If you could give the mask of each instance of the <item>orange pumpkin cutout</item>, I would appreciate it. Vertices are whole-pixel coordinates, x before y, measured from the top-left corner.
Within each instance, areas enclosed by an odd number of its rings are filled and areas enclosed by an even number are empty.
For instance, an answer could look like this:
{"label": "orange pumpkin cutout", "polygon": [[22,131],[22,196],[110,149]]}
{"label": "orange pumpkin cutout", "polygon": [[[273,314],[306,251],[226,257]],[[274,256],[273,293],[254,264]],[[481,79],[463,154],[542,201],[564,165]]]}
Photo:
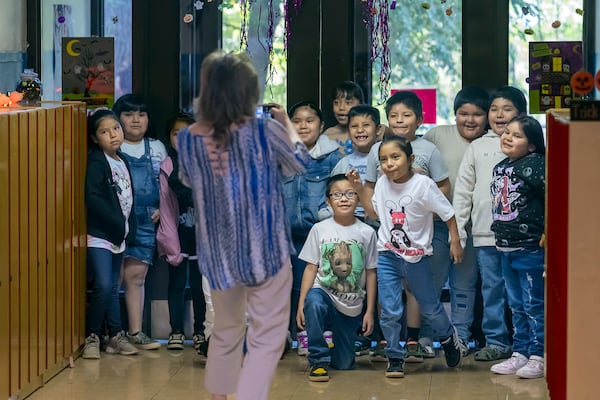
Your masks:
{"label": "orange pumpkin cutout", "polygon": [[600,91],[600,70],[598,70],[595,76],[595,84],[598,91]]}
{"label": "orange pumpkin cutout", "polygon": [[570,81],[570,84],[574,92],[579,95],[584,95],[592,91],[594,84],[594,80],[591,73],[584,70],[580,70],[573,74]]}

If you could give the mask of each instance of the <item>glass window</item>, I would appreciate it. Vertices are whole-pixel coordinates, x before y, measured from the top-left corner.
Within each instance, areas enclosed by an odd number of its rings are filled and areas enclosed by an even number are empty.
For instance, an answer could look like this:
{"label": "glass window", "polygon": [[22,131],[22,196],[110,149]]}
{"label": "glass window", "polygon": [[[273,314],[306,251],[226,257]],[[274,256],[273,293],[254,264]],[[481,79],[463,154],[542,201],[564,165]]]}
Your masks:
{"label": "glass window", "polygon": [[[285,105],[287,94],[286,76],[287,72],[287,61],[284,46],[284,1],[257,0],[252,2],[248,13],[248,25],[245,49],[252,59],[259,73],[259,82],[263,82],[261,89],[263,93],[261,102],[273,102]],[[222,36],[223,40],[222,47],[224,51],[240,51],[242,17],[243,13],[240,6],[240,2],[227,2],[223,9]],[[268,30],[273,28],[273,52],[269,55],[267,42]],[[274,7],[271,11],[269,7]]]}
{"label": "glass window", "polygon": [[132,93],[132,7],[131,0],[104,0],[104,37],[114,37],[115,71],[115,100],[124,94]]}
{"label": "glass window", "polygon": [[[509,85],[516,87],[524,92],[529,101],[529,42],[560,41],[581,41],[583,36],[583,17],[575,10],[583,8],[583,0],[539,0],[534,2],[521,0],[511,0],[509,18]],[[552,57],[552,63],[548,66],[554,71],[563,71],[562,57]],[[540,113],[537,117],[544,126],[545,124],[545,115]],[[548,88],[541,87],[542,94]]]}
{"label": "glass window", "polygon": [[[462,88],[462,1],[450,2],[391,2],[396,5],[394,9],[389,9],[389,38],[391,74],[390,85],[391,90],[422,89],[434,89],[436,96],[435,124],[452,124],[454,120],[453,103],[455,95]],[[374,103],[385,101],[389,94],[379,92],[379,80],[381,68],[381,60],[375,60],[373,64],[372,86]],[[379,105],[380,110],[385,118],[383,105]],[[431,90],[423,90],[422,94],[428,95]],[[426,126],[422,132],[430,127]]]}
{"label": "glass window", "polygon": [[59,4],[55,4],[57,0],[41,0],[41,57],[42,61],[40,75],[43,86],[43,100],[62,100],[62,55],[61,51],[62,43],[62,37],[90,37],[90,0],[61,0]]}

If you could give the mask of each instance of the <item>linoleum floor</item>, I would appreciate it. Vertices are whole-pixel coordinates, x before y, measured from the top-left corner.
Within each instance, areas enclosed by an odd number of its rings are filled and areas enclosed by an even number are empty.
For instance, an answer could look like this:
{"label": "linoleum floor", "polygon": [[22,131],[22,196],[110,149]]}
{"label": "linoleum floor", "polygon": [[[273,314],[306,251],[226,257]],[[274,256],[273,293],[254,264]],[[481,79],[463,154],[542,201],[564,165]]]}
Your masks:
{"label": "linoleum floor", "polygon": [[[472,354],[463,360],[460,369],[448,369],[445,365],[443,354],[438,350],[437,357],[420,364],[405,364],[405,378],[391,379],[384,376],[387,364],[371,362],[369,356],[357,357],[357,369],[352,371],[330,371],[331,381],[324,383],[309,382],[307,378],[308,371],[306,358],[290,352],[280,361],[271,391],[270,400],[309,400],[316,399],[339,400],[493,400],[549,399],[545,379],[530,380],[520,379],[514,376],[498,376],[488,371],[493,362],[475,362]],[[193,351],[189,342],[183,351],[172,351],[164,348],[152,351],[141,351],[139,355],[128,357],[103,353],[100,360],[76,359],[73,368],[67,368],[54,377],[44,386],[29,396],[27,400],[193,400],[209,399],[203,387],[205,361]]]}

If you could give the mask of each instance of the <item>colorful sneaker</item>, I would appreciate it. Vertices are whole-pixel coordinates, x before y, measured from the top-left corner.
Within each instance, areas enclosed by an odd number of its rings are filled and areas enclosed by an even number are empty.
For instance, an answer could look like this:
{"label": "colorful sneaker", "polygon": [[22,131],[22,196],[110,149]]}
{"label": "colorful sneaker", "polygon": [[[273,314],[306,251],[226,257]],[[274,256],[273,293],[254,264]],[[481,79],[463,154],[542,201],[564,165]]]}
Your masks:
{"label": "colorful sneaker", "polygon": [[388,359],[384,349],[386,348],[387,343],[385,340],[381,340],[374,348],[371,349],[370,353],[372,362],[388,362]]}
{"label": "colorful sneaker", "polygon": [[304,356],[308,355],[308,341],[307,332],[305,331],[299,331],[297,334],[297,354],[300,356]]}
{"label": "colorful sneaker", "polygon": [[330,349],[334,347],[333,336],[333,332],[328,330],[323,332],[323,336],[327,345]]}
{"label": "colorful sneaker", "polygon": [[82,354],[82,359],[100,359],[100,339],[96,334],[92,333],[85,339],[85,343]]}
{"label": "colorful sneaker", "polygon": [[356,342],[355,340],[354,350],[356,357],[361,356],[368,355],[370,352],[370,346],[369,346],[365,343],[361,341],[357,340]]}
{"label": "colorful sneaker", "polygon": [[167,344],[167,349],[172,350],[183,350],[184,346],[184,342],[185,338],[184,334],[178,333],[173,333],[169,335],[169,338]]}
{"label": "colorful sneaker", "polygon": [[495,346],[490,346],[486,345],[486,346],[482,348],[475,353],[474,357],[476,361],[493,361],[503,359],[507,359],[511,357],[511,353],[502,349],[501,347]]}
{"label": "colorful sneaker", "polygon": [[458,367],[462,358],[462,354],[460,348],[460,339],[459,339],[455,328],[453,328],[453,334],[443,342],[441,344],[443,348],[447,366],[450,367]]}
{"label": "colorful sneaker", "polygon": [[516,371],[516,375],[521,378],[531,379],[540,378],[544,377],[544,373],[545,361],[543,357],[532,355],[529,359],[527,363],[522,367]]}
{"label": "colorful sneaker", "polygon": [[111,338],[106,348],[106,352],[110,354],[133,355],[138,354],[138,350],[130,342],[123,331],[118,333],[118,334]]}
{"label": "colorful sneaker", "polygon": [[160,348],[161,344],[157,341],[153,340],[141,331],[135,334],[131,334],[127,333],[127,337],[132,344],[139,348],[146,350],[152,350]]}
{"label": "colorful sneaker", "polygon": [[388,366],[385,372],[385,376],[391,378],[400,378],[404,377],[403,364],[403,360],[401,359],[394,358],[390,358],[388,362]]}
{"label": "colorful sneaker", "polygon": [[421,363],[424,361],[421,346],[417,341],[413,343],[407,343],[405,347],[406,348],[406,352],[405,363]]}
{"label": "colorful sneaker", "polygon": [[329,377],[327,369],[327,364],[322,363],[318,363],[312,366],[309,375],[309,380],[313,382],[325,382],[329,381]]}

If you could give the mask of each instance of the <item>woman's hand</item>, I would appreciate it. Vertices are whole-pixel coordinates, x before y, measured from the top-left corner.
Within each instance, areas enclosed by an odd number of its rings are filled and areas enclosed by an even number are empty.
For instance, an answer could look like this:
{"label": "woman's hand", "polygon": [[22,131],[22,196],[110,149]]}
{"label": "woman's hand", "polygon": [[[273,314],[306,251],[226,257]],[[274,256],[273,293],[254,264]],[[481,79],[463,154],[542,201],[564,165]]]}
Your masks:
{"label": "woman's hand", "polygon": [[273,118],[284,126],[288,132],[290,141],[293,142],[302,142],[284,107],[281,105],[273,103],[264,104],[269,107],[269,111]]}

